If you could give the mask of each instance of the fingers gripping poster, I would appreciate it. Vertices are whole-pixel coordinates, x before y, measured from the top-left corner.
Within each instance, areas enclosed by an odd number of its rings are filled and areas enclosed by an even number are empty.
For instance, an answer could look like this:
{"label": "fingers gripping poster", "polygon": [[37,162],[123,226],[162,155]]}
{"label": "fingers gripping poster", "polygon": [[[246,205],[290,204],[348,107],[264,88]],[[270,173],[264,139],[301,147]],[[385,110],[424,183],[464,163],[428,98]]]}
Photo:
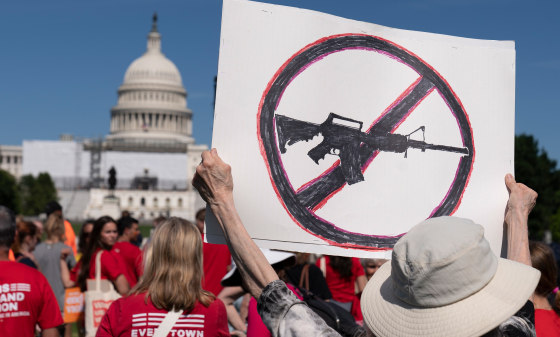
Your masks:
{"label": "fingers gripping poster", "polygon": [[[451,215],[469,218],[482,225],[496,253],[500,253],[503,217],[508,194],[503,181],[505,173],[513,171],[515,49],[512,41],[486,41],[396,29],[355,21],[307,10],[240,0],[225,0],[223,9],[213,144],[222,158],[232,166],[235,203],[249,234],[261,247],[363,257],[387,257],[393,244],[414,225],[429,217]],[[207,225],[207,237],[211,243],[222,234],[210,215]]]}

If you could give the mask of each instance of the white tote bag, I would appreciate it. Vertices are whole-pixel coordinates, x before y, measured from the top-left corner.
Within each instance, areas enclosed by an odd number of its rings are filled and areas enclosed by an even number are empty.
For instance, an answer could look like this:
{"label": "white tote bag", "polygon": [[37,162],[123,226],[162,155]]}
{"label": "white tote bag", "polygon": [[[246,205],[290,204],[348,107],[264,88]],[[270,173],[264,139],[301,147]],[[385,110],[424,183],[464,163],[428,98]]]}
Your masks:
{"label": "white tote bag", "polygon": [[101,279],[101,255],[104,253],[102,249],[97,255],[95,261],[96,272],[95,275],[95,279],[87,279],[87,290],[85,293],[85,319],[86,337],[94,337],[102,319],[112,302],[121,297],[119,293],[115,291],[113,285],[109,280]]}

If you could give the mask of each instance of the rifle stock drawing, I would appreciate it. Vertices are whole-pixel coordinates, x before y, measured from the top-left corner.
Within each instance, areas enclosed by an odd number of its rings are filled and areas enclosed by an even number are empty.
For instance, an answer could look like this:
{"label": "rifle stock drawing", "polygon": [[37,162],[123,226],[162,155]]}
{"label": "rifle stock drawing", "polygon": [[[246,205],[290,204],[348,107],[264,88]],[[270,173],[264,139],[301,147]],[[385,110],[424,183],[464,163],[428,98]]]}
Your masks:
{"label": "rifle stock drawing", "polygon": [[362,132],[362,122],[332,113],[326,119],[322,124],[317,124],[303,121],[277,114],[275,118],[280,149],[281,153],[286,153],[286,145],[292,145],[301,141],[308,141],[319,134],[323,136],[322,142],[308,152],[308,156],[318,164],[319,160],[324,158],[326,154],[338,155],[340,159],[340,165],[346,182],[350,185],[364,180],[359,161],[359,148],[363,142],[374,150],[387,152],[404,153],[405,157],[409,148],[419,149],[423,152],[427,150],[434,150],[458,153],[469,156],[469,150],[465,147],[456,147],[426,143],[425,141],[414,140],[410,139],[410,135],[419,130],[424,131],[426,127],[422,126],[412,133],[408,135],[395,134],[387,132]]}

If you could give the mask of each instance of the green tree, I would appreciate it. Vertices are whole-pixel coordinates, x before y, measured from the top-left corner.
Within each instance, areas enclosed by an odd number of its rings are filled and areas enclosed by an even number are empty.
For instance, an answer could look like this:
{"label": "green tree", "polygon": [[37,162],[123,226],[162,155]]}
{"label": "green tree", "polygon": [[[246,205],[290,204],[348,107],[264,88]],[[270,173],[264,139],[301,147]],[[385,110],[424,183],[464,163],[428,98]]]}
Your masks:
{"label": "green tree", "polygon": [[11,209],[16,213],[20,212],[20,201],[19,192],[17,186],[16,179],[11,174],[4,170],[0,170],[0,204],[7,207]]}
{"label": "green tree", "polygon": [[46,205],[49,201],[57,200],[57,193],[53,181],[48,173],[40,173],[36,178],[31,175],[25,175],[21,177],[19,184],[19,190],[21,195],[22,205],[22,213],[25,215],[37,215],[43,212]]}
{"label": "green tree", "polygon": [[22,214],[27,215],[34,215],[37,207],[35,204],[34,191],[34,187],[36,182],[35,178],[30,174],[28,174],[21,177],[18,185],[21,199],[21,206],[22,204],[21,210]]}
{"label": "green tree", "polygon": [[58,200],[57,192],[53,181],[48,173],[44,172],[39,174],[36,180],[36,190],[35,190],[38,195],[37,199],[38,213],[36,214],[43,212],[47,203],[54,200]]}
{"label": "green tree", "polygon": [[546,230],[551,230],[555,241],[560,242],[560,171],[557,170],[555,161],[549,158],[545,150],[539,148],[537,140],[531,135],[522,134],[515,137],[515,170],[516,180],[525,184],[532,188],[539,194],[536,205],[529,218],[529,234],[532,239],[542,239]]}

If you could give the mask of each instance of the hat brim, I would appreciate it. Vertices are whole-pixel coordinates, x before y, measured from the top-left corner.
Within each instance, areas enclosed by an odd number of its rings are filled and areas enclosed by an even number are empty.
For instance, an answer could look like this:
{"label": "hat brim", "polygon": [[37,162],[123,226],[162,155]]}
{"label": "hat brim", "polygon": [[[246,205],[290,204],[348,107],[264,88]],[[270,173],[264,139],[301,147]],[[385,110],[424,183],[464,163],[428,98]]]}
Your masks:
{"label": "hat brim", "polygon": [[462,300],[445,306],[430,308],[422,308],[411,305],[394,296],[391,274],[391,263],[386,263],[376,272],[363,291],[361,299],[361,307],[365,322],[370,329],[377,337],[392,336],[446,336],[480,336],[496,327],[518,311],[526,302],[533,292],[540,278],[540,272],[533,268],[513,261],[499,258],[497,272],[490,282],[478,292]]}

